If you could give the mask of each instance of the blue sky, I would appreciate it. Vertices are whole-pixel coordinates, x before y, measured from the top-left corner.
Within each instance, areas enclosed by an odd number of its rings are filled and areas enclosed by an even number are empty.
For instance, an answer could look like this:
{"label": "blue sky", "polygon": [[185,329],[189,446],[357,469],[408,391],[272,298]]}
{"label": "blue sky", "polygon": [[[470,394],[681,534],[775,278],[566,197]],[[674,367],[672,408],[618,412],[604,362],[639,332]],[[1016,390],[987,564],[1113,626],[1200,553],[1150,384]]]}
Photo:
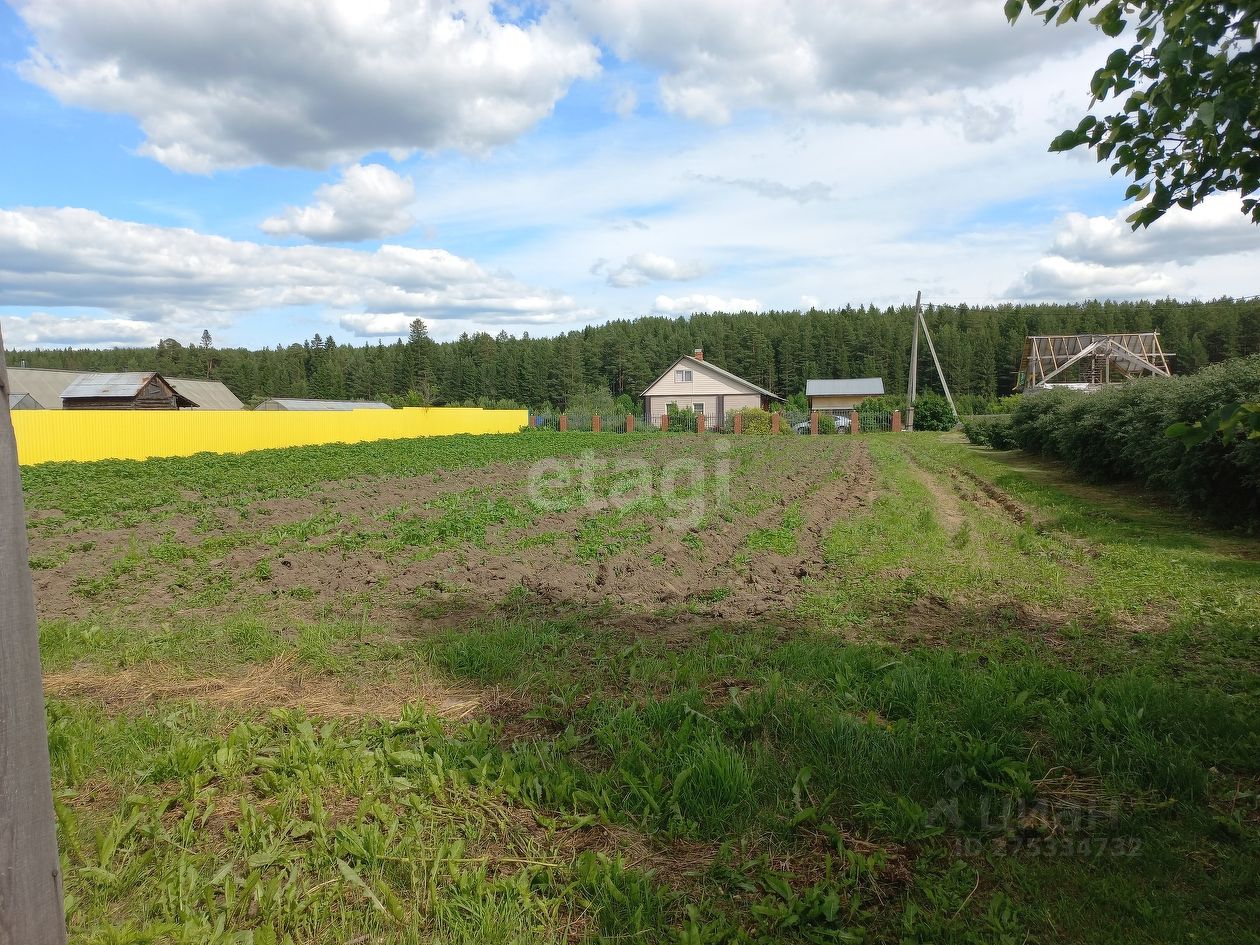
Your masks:
{"label": "blue sky", "polygon": [[190,340],[207,327],[219,344],[274,345],[321,334],[356,343],[397,336],[418,316],[438,339],[469,331],[553,333],[608,319],[653,313],[902,303],[920,289],[935,302],[1254,295],[1260,240],[1227,196],[1132,235],[1124,224],[1123,182],[1082,154],[1048,155],[1045,144],[1086,108],[1088,77],[1112,44],[1086,25],[1052,30],[1034,22],[1006,25],[999,0],[878,0],[858,6],[800,0],[574,0],[521,4],[427,0],[395,6],[380,0],[216,0],[191,5],[149,0],[20,0],[0,12],[0,321],[8,346],[151,344],[162,336]]}

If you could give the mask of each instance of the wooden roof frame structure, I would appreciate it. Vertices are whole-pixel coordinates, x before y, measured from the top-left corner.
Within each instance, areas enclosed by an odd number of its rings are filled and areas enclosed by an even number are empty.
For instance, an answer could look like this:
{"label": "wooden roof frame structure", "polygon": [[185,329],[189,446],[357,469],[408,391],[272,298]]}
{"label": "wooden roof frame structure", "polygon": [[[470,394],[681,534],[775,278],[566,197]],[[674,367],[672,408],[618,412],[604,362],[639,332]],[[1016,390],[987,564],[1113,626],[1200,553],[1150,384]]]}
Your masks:
{"label": "wooden roof frame structure", "polygon": [[1110,334],[1094,334],[1027,336],[1015,385],[1015,391],[1029,391],[1065,385],[1064,381],[1054,382],[1074,366],[1081,365],[1082,386],[1091,389],[1113,383],[1113,373],[1121,380],[1139,376],[1172,376],[1168,361],[1172,354],[1163,351],[1157,331]]}

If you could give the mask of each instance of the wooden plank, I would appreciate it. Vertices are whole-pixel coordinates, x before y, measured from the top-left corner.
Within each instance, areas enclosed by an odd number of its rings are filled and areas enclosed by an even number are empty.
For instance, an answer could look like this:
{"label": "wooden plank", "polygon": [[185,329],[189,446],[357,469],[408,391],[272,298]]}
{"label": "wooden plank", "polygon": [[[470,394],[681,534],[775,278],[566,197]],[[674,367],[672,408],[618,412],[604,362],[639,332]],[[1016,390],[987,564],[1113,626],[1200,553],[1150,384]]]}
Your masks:
{"label": "wooden plank", "polygon": [[61,875],[57,847],[33,586],[30,576],[23,498],[14,435],[8,407],[9,384],[0,336],[0,456],[0,945],[64,945],[66,939]]}

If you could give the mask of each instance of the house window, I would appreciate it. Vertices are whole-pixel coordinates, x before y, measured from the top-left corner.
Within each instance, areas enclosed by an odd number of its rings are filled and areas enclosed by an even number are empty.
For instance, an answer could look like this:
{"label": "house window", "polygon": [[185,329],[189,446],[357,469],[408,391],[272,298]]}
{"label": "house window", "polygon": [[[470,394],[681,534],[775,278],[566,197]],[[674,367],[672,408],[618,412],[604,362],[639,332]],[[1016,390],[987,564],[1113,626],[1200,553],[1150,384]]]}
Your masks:
{"label": "house window", "polygon": [[693,372],[689,370],[680,369],[675,371],[675,383],[691,383],[693,380]]}
{"label": "house window", "polygon": [[694,412],[697,414],[704,414],[704,403],[694,403],[693,406]]}

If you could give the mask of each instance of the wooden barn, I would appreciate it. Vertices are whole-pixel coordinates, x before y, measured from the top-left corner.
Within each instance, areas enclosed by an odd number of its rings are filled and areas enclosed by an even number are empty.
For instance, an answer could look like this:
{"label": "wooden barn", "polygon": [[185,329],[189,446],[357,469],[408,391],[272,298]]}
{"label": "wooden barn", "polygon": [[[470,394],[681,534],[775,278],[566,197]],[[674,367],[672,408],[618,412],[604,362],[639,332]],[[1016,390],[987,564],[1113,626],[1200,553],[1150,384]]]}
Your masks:
{"label": "wooden barn", "polygon": [[194,408],[198,406],[194,401],[176,391],[168,381],[156,372],[134,373],[83,374],[61,392],[62,409],[165,409]]}

